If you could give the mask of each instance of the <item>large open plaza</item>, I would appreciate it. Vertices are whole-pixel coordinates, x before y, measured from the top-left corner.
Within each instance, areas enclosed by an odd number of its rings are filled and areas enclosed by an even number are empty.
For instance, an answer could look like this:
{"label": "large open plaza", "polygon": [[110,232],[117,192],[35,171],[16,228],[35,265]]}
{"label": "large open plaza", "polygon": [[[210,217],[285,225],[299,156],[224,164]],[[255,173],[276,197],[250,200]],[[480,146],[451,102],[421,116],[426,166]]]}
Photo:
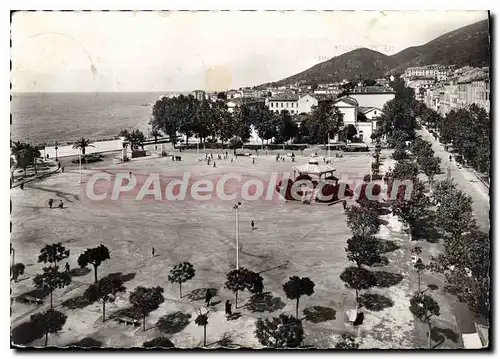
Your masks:
{"label": "large open plaza", "polygon": [[[351,236],[342,205],[303,204],[299,201],[242,201],[239,211],[239,265],[261,274],[264,279],[264,298],[255,302],[247,292],[240,293],[238,319],[227,321],[224,315],[224,302],[229,299],[234,302],[234,294],[225,288],[226,274],[236,266],[234,201],[177,201],[125,198],[114,201],[93,201],[85,193],[86,183],[79,184],[80,175],[76,165],[47,178],[26,184],[23,191],[17,188],[12,191],[12,239],[16,261],[26,264],[26,272],[13,287],[13,298],[34,289],[32,279],[43,267],[36,261],[43,245],[60,242],[71,251],[68,261],[71,268],[78,268],[77,258],[85,249],[103,244],[110,249],[110,259],[98,267],[99,278],[117,272],[130,275],[126,284],[127,292],[118,294],[114,302],[107,305],[107,314],[129,306],[129,293],[137,286],[162,286],[166,301],[146,318],[146,331],[110,320],[102,324],[102,305],[97,302],[82,308],[70,309],[60,303],[80,295],[93,281],[93,272],[74,277],[69,287],[54,291],[54,306],[69,316],[63,331],[49,337],[49,345],[65,346],[89,336],[102,342],[105,347],[134,347],[163,334],[155,327],[159,318],[180,311],[192,318],[168,335],[173,343],[181,347],[197,347],[202,339],[202,330],[192,321],[200,308],[206,308],[203,300],[206,288],[214,288],[217,293],[210,308],[207,343],[253,347],[260,346],[254,334],[256,318],[294,312],[295,302],[286,298],[281,285],[291,276],[308,276],[316,284],[314,294],[301,300],[300,311],[317,306],[320,313],[316,319],[306,317],[303,321],[305,333],[304,344],[324,348],[333,346],[343,332],[350,332],[363,339],[362,347],[411,348],[426,342],[424,327],[421,331],[408,309],[408,299],[412,293],[412,273],[408,249],[411,245],[398,220],[390,214],[383,217],[386,222],[378,236],[383,240],[389,238],[388,265],[373,268],[385,279],[382,285],[366,292],[379,295],[374,311],[366,311],[364,325],[359,330],[348,323],[347,311],[355,307],[354,291],[346,288],[338,276],[348,264],[344,249],[346,240]],[[82,179],[88,180],[88,175],[97,171],[141,174],[156,173],[166,177],[186,172],[194,174],[199,178],[210,178],[229,173],[252,177],[265,177],[273,172],[291,172],[293,165],[307,161],[308,155],[297,155],[295,164],[289,159],[278,163],[273,154],[215,160],[217,168],[198,160],[211,151],[181,152],[182,161],[172,161],[171,157],[150,157],[135,159],[122,164],[104,163],[84,166]],[[362,152],[332,159],[338,177],[344,174],[362,178],[368,171],[371,158]],[[179,288],[167,279],[170,270],[176,263],[191,261],[196,271],[195,277],[183,285],[183,296],[179,299]],[[12,303],[12,328],[28,320],[30,315],[48,306],[48,297],[43,305]],[[451,297],[434,291],[441,303],[445,329],[453,329],[456,324],[452,313],[444,312]],[[47,207],[48,198],[64,201],[65,209]],[[447,340],[441,346],[456,347],[459,341]],[[151,255],[152,246],[156,253]]]}

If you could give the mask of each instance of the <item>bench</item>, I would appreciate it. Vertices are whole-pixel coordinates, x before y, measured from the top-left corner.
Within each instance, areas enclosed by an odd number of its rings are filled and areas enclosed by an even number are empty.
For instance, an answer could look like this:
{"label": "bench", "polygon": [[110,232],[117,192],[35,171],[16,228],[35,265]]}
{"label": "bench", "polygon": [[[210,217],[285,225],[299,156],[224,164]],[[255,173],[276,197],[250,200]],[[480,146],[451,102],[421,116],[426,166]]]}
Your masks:
{"label": "bench", "polygon": [[140,326],[140,324],[139,320],[125,316],[121,316],[114,319],[119,323],[123,323],[127,325]]}
{"label": "bench", "polygon": [[21,301],[28,304],[36,304],[38,305],[43,304],[43,300],[40,300],[42,299],[27,295],[24,295],[19,297],[20,301]]}

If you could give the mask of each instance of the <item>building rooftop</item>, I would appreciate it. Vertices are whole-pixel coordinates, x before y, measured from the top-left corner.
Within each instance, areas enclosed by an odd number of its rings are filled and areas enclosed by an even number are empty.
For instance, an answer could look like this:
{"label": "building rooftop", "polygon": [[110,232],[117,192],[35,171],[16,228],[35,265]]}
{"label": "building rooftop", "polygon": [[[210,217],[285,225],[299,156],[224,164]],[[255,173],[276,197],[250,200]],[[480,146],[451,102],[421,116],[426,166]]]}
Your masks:
{"label": "building rooftop", "polygon": [[384,87],[380,86],[363,86],[361,87],[357,87],[352,90],[352,94],[373,93],[371,94],[380,93],[391,93],[395,94],[395,91],[391,88]]}
{"label": "building rooftop", "polygon": [[269,101],[298,101],[299,97],[298,95],[294,94],[278,94],[269,98]]}
{"label": "building rooftop", "polygon": [[357,106],[359,105],[357,100],[348,96],[344,96],[340,98],[339,98],[334,102],[336,103],[342,101],[349,104],[353,106]]}

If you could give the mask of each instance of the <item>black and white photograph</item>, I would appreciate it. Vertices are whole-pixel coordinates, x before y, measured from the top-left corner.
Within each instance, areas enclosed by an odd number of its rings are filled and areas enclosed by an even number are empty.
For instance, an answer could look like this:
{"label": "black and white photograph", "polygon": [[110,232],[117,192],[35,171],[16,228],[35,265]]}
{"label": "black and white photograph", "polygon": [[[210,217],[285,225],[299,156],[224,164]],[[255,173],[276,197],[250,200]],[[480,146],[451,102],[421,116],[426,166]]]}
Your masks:
{"label": "black and white photograph", "polygon": [[341,352],[357,350],[491,350],[491,300],[490,191],[492,140],[491,101],[492,13],[487,10],[301,11],[176,11],[11,11],[10,22],[10,344],[12,349],[33,348],[199,350],[323,349]]}

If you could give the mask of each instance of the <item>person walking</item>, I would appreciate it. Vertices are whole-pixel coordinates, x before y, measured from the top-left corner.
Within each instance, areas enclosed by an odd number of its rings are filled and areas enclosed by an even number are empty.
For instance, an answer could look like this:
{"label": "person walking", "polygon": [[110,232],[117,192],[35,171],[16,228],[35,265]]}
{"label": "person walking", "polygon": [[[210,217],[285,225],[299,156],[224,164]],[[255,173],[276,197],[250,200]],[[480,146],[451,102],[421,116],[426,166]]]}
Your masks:
{"label": "person walking", "polygon": [[230,301],[228,299],[225,304],[225,313],[228,321],[232,314],[232,312],[231,305],[232,307],[232,305]]}
{"label": "person walking", "polygon": [[449,161],[452,162],[452,155],[449,155]]}
{"label": "person walking", "polygon": [[252,219],[251,224],[252,230],[256,229],[255,228],[255,224],[253,220]]}
{"label": "person walking", "polygon": [[60,202],[58,206],[58,208],[63,209],[64,209],[63,201],[61,199]]}
{"label": "person walking", "polygon": [[154,259],[155,253],[155,247],[152,247],[152,256]]}
{"label": "person walking", "polygon": [[210,304],[212,297],[213,297],[212,292],[209,288],[208,290],[207,288],[205,298],[205,303],[207,307],[211,305]]}
{"label": "person walking", "polygon": [[215,165],[215,160],[214,162],[214,167],[218,167],[216,166]]}
{"label": "person walking", "polygon": [[254,165],[255,163],[255,158],[252,158],[252,161]]}
{"label": "person walking", "polygon": [[48,202],[48,204],[50,208],[51,209],[52,209],[53,201],[53,200],[51,197]]}
{"label": "person walking", "polygon": [[68,262],[66,262],[65,267],[65,271],[67,274],[70,270],[70,266]]}
{"label": "person walking", "polygon": [[23,190],[24,190],[24,180],[20,185],[20,189]]}

